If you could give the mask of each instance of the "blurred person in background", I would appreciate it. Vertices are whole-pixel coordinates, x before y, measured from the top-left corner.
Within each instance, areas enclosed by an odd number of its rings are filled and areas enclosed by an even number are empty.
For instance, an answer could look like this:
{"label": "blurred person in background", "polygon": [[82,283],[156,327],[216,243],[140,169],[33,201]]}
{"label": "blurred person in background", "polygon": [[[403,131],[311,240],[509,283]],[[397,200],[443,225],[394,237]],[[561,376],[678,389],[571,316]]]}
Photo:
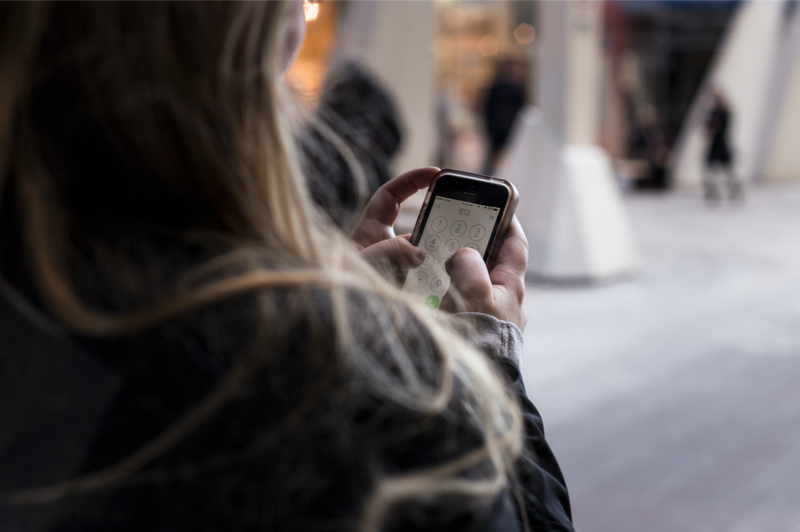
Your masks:
{"label": "blurred person in background", "polygon": [[668,190],[670,185],[666,169],[666,163],[669,156],[669,150],[659,122],[658,110],[651,103],[643,106],[638,110],[636,122],[631,130],[629,142],[629,153],[630,157],[647,161],[647,174],[634,180],[634,187],[643,190]]}
{"label": "blurred person in background", "polygon": [[706,155],[706,166],[704,176],[704,191],[706,200],[710,203],[717,203],[722,197],[717,183],[719,172],[724,173],[730,200],[738,200],[743,199],[743,188],[741,182],[737,179],[733,167],[733,150],[729,142],[729,133],[731,118],[731,111],[721,91],[714,91],[713,102],[706,119],[705,126],[708,139],[708,147]]}
{"label": "blurred person in background", "polygon": [[[526,397],[518,367],[526,318],[523,303],[527,245],[518,223],[513,224],[491,273],[474,250],[462,249],[448,261],[447,271],[468,312],[436,318],[385,279],[397,270],[419,266],[425,254],[391,229],[403,200],[429,185],[437,169],[418,169],[391,180],[375,192],[348,238],[313,201],[296,138],[310,123],[282,80],[305,32],[301,2],[0,3],[0,440],[0,530],[354,530],[573,530],[565,481],[544,437],[540,415]],[[322,126],[317,130],[337,146],[345,162],[357,164],[357,155]]]}
{"label": "blurred person in background", "polygon": [[489,151],[484,164],[483,173],[492,174],[506,145],[518,114],[525,104],[526,100],[526,91],[523,65],[519,59],[512,57],[508,57],[497,61],[495,79],[486,92],[483,105],[483,115],[484,123],[489,140]]}
{"label": "blurred person in background", "polygon": [[[312,198],[339,228],[348,231],[352,229],[363,206],[362,199],[371,197],[379,187],[389,181],[391,161],[401,147],[402,135],[397,111],[391,96],[386,89],[380,86],[364,65],[354,62],[347,62],[334,69],[327,81],[314,117],[316,127],[305,127],[296,138],[300,144],[304,172],[307,177]],[[360,164],[356,165],[348,164],[344,152]],[[364,174],[358,178],[350,174],[355,167]],[[364,190],[357,189],[359,184],[364,185]],[[338,148],[344,142],[344,151]]]}

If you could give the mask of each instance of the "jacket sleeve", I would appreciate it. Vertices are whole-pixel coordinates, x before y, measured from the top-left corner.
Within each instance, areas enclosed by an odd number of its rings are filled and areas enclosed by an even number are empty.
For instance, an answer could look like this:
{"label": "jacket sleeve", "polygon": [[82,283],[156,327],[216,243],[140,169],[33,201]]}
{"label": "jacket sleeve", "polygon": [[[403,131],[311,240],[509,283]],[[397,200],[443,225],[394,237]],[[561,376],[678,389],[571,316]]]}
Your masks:
{"label": "jacket sleeve", "polygon": [[[524,425],[524,451],[517,464],[518,495],[512,497],[526,514],[528,524],[531,530],[573,531],[570,503],[565,480],[553,453],[545,439],[541,415],[527,396],[519,368],[519,362],[524,352],[522,334],[516,326],[488,315],[476,313],[464,313],[456,316],[470,321],[473,331],[466,340],[490,357],[506,381],[510,390],[517,398],[522,412]],[[493,505],[485,530],[498,530],[492,527],[492,523],[509,523],[507,514],[512,508],[507,502],[502,503]],[[501,497],[507,501],[510,494],[504,493]]]}

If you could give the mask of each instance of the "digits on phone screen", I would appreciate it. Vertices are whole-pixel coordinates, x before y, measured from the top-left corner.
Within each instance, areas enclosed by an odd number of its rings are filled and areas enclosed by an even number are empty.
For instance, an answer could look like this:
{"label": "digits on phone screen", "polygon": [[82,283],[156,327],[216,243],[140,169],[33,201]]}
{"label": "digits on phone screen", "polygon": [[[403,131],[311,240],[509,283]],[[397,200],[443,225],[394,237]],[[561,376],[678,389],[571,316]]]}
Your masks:
{"label": "digits on phone screen", "polygon": [[426,252],[425,260],[420,266],[409,272],[404,285],[404,290],[419,294],[428,308],[437,309],[450,284],[445,265],[447,259],[460,249],[466,247],[473,249],[485,256],[490,237],[499,218],[500,208],[435,195],[429,215],[419,239],[419,244]]}

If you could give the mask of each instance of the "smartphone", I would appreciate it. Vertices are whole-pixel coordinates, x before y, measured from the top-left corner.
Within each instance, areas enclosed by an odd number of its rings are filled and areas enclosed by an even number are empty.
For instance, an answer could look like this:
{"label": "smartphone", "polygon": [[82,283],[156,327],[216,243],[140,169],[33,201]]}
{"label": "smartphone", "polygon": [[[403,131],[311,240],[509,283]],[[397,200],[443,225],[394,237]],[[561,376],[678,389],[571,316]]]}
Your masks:
{"label": "smartphone", "polygon": [[451,282],[445,270],[445,261],[463,247],[473,248],[481,254],[488,267],[492,267],[513,217],[518,201],[518,192],[512,184],[502,179],[452,170],[442,170],[434,178],[430,186],[411,237],[411,242],[425,251],[426,257],[422,265],[408,272],[403,283],[403,290],[419,295],[430,308],[437,310]]}

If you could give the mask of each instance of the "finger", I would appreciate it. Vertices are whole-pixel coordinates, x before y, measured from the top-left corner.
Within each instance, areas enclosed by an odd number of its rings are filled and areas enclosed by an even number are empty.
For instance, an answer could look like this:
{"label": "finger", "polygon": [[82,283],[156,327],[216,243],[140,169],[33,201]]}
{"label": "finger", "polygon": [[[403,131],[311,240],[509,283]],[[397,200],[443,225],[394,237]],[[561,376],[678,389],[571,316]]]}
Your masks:
{"label": "finger", "polygon": [[376,243],[362,250],[361,255],[379,271],[383,274],[389,274],[401,270],[408,270],[419,266],[425,260],[425,254],[423,250],[414,246],[407,240],[400,237],[397,237]]}
{"label": "finger", "polygon": [[450,277],[451,285],[457,292],[467,305],[473,307],[483,307],[482,303],[492,299],[492,283],[485,264],[479,252],[470,248],[463,248],[458,251],[445,263],[446,271]]}
{"label": "finger", "polygon": [[440,171],[436,167],[425,167],[407,172],[389,181],[379,188],[370,200],[363,212],[355,232],[359,229],[362,224],[378,224],[383,227],[392,227],[397,219],[401,203],[416,192],[429,186],[434,176]]}
{"label": "finger", "polygon": [[391,180],[378,189],[370,200],[355,227],[350,235],[350,239],[359,246],[363,248],[375,243],[395,236],[392,227],[397,218],[400,208],[400,204],[417,191],[428,187],[439,169],[432,167],[428,167],[410,171]]}
{"label": "finger", "polygon": [[516,292],[521,291],[524,295],[524,277],[527,269],[528,257],[528,243],[520,224],[514,216],[497,258],[496,265],[489,274],[492,284],[503,286]]}

